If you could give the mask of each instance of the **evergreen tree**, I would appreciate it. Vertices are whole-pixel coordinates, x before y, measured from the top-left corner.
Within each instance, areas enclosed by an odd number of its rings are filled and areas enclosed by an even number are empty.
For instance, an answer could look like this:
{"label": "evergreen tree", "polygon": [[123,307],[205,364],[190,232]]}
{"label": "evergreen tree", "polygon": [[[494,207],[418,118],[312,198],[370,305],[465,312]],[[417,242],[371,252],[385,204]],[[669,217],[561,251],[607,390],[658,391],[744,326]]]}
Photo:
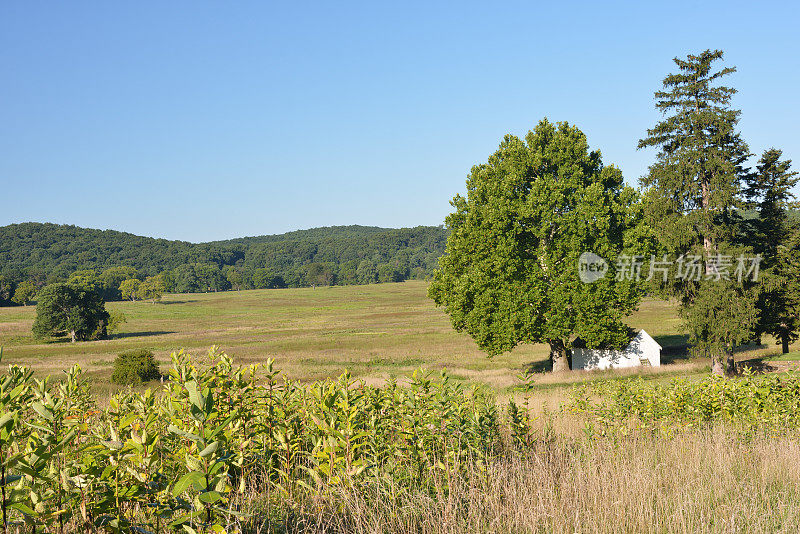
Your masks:
{"label": "evergreen tree", "polygon": [[794,196],[792,190],[800,180],[800,175],[795,171],[791,171],[791,160],[781,160],[782,151],[771,147],[763,153],[756,166],[756,171],[747,175],[744,193],[751,207],[756,209],[758,217],[749,222],[748,241],[755,251],[761,254],[764,262],[764,268],[771,268],[777,260],[778,248],[786,242],[789,236],[789,210],[793,205]]}
{"label": "evergreen tree", "polygon": [[746,196],[757,212],[757,217],[749,222],[746,236],[756,252],[762,255],[764,271],[757,304],[760,315],[756,330],[758,335],[769,334],[775,337],[781,345],[783,354],[788,352],[790,343],[797,339],[800,326],[797,287],[800,281],[796,267],[800,249],[797,242],[797,229],[790,226],[789,211],[793,204],[794,197],[792,189],[800,180],[797,172],[791,171],[791,160],[781,160],[782,151],[772,148],[764,152],[756,167],[756,171],[747,176]]}
{"label": "evergreen tree", "polygon": [[[685,59],[674,58],[679,73],[668,75],[663,82],[663,90],[655,92],[656,106],[664,116],[638,144],[638,148],[655,147],[659,149],[656,161],[642,181],[652,202],[649,208],[650,216],[660,229],[659,242],[674,258],[696,256],[702,259],[704,274],[697,279],[675,277],[670,288],[680,299],[686,325],[692,336],[695,352],[712,357],[712,370],[716,375],[723,372],[723,355],[727,352],[729,371],[733,371],[733,345],[741,341],[742,335],[731,335],[731,326],[743,319],[737,310],[726,305],[736,293],[738,304],[754,306],[754,293],[743,285],[726,283],[715,269],[713,258],[737,256],[747,252],[733,244],[740,225],[737,209],[741,206],[741,180],[745,173],[743,166],[750,152],[736,129],[741,112],[729,106],[736,89],[718,84],[719,80],[736,71],[732,66],[714,71],[714,63],[723,58],[723,52],[707,50],[697,55],[690,55]],[[738,324],[746,340],[749,320]],[[714,316],[698,312],[701,308],[718,310]],[[710,288],[699,288],[708,283]]]}
{"label": "evergreen tree", "polygon": [[773,335],[781,345],[784,354],[789,352],[789,345],[798,339],[798,334],[800,330],[800,226],[795,226],[785,241],[783,246],[779,247],[777,260],[774,268],[769,270],[759,302],[759,309],[761,317],[758,327],[760,331]]}

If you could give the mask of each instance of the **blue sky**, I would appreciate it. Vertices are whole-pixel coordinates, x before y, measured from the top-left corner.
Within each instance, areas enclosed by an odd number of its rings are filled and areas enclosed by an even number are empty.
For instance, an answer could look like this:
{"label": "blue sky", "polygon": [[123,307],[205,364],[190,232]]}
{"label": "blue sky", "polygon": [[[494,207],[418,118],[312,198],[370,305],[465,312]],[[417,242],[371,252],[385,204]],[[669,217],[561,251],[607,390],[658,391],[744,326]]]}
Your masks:
{"label": "blue sky", "polygon": [[6,0],[0,4],[0,225],[26,221],[46,221],[195,241],[275,233],[318,226],[359,224],[395,227],[440,224],[450,209],[449,200],[463,189],[468,170],[495,150],[504,133],[524,134],[544,116],[577,124],[609,163],[617,164],[633,185],[654,159],[654,151],[636,151],[636,142],[658,118],[652,95],[665,75],[674,70],[671,58],[710,48],[724,49],[727,63],[739,69],[727,82],[740,90],[733,104],[742,110],[741,131],[754,153],[775,145],[800,166],[797,99],[800,9],[791,3],[681,2],[416,3],[204,2],[46,2]]}

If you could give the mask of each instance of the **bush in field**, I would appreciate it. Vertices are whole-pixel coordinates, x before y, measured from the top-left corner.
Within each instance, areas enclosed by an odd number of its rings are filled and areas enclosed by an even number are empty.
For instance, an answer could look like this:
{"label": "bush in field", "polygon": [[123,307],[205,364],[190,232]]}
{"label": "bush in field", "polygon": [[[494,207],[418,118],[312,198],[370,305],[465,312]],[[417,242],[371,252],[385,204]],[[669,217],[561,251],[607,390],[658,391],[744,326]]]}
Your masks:
{"label": "bush in field", "polygon": [[151,351],[146,349],[135,349],[119,354],[115,361],[114,370],[111,379],[113,383],[123,385],[134,385],[151,380],[158,379],[161,375],[157,364]]}

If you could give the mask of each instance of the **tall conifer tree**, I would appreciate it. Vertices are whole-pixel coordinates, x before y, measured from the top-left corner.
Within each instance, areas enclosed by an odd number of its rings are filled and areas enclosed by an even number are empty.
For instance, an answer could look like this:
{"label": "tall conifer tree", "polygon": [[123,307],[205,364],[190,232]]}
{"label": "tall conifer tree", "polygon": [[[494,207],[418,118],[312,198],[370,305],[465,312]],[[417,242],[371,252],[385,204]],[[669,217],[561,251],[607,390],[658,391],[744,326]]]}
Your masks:
{"label": "tall conifer tree", "polygon": [[800,180],[798,173],[791,170],[791,160],[781,160],[782,151],[772,147],[764,152],[756,167],[756,171],[747,176],[745,194],[759,216],[748,221],[746,239],[763,259],[764,274],[757,303],[760,314],[757,330],[758,335],[769,334],[775,337],[781,345],[783,354],[789,352],[789,344],[797,339],[800,328],[800,303],[797,288],[800,283],[800,274],[797,267],[800,254],[797,228],[792,228],[788,211],[794,204],[792,190]]}
{"label": "tall conifer tree", "polygon": [[[659,149],[656,161],[641,182],[649,191],[651,217],[658,219],[661,245],[676,258],[695,255],[703,259],[705,274],[697,279],[672,279],[671,290],[681,299],[682,313],[696,352],[712,357],[712,372],[722,374],[723,354],[727,353],[729,371],[733,365],[733,346],[747,339],[755,317],[748,310],[747,302],[754,300],[753,293],[741,285],[718,279],[713,260],[721,255],[732,256],[744,252],[733,246],[739,222],[736,210],[741,204],[741,181],[744,174],[743,165],[750,154],[737,129],[740,111],[731,108],[731,99],[737,90],[719,84],[720,79],[736,71],[732,66],[715,71],[715,62],[723,58],[723,51],[707,50],[697,55],[688,55],[686,59],[673,59],[679,71],[664,78],[662,90],[655,93],[656,107],[664,116],[638,144],[638,148],[655,147]],[[728,306],[734,295],[743,306]],[[714,310],[714,314],[700,313],[700,309]],[[711,287],[700,287],[706,284],[716,284]]]}

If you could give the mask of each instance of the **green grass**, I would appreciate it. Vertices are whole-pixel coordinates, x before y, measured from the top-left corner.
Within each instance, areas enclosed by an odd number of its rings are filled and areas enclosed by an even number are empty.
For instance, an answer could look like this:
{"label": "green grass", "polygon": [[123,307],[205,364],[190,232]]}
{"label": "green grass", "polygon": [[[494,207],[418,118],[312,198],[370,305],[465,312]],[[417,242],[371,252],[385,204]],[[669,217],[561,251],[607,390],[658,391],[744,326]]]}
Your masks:
{"label": "green grass", "polygon": [[[545,345],[525,345],[490,360],[467,335],[454,332],[446,315],[426,297],[427,283],[412,280],[404,283],[375,285],[167,295],[162,303],[134,302],[112,302],[107,308],[125,313],[128,322],[111,339],[76,343],[56,342],[44,343],[33,338],[30,333],[35,307],[0,308],[0,345],[4,346],[4,362],[29,365],[39,374],[54,374],[78,362],[101,387],[106,387],[114,358],[122,351],[138,348],[151,349],[163,366],[169,362],[170,352],[183,348],[195,353],[204,353],[211,345],[218,345],[242,364],[264,362],[270,357],[276,358],[276,366],[294,379],[309,380],[338,375],[346,369],[369,383],[381,383],[389,378],[406,376],[420,365],[434,370],[446,368],[455,377],[470,382],[483,382],[502,391],[519,385],[518,375],[526,369],[547,369],[548,350]],[[663,359],[666,364],[658,372],[677,374],[705,373],[707,362],[689,359],[674,304],[648,298],[628,321],[633,327],[645,329],[665,347]],[[545,377],[536,381],[549,388],[568,385],[578,380],[599,379],[618,376],[614,370]],[[768,356],[773,348],[755,347],[744,352],[740,358]]]}
{"label": "green grass", "polygon": [[792,351],[786,354],[782,354],[771,356],[764,358],[769,361],[796,361],[800,360],[800,350],[798,351]]}

